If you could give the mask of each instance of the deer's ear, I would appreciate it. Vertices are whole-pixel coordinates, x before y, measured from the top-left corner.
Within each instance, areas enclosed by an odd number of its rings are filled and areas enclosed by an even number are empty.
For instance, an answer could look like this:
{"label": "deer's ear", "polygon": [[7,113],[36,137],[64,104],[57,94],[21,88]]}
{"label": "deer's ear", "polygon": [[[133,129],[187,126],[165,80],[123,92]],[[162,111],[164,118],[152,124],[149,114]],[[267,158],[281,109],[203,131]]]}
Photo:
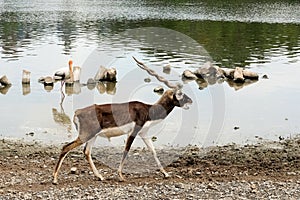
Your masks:
{"label": "deer's ear", "polygon": [[176,99],[180,101],[183,97],[183,94],[181,90],[177,90],[175,93]]}

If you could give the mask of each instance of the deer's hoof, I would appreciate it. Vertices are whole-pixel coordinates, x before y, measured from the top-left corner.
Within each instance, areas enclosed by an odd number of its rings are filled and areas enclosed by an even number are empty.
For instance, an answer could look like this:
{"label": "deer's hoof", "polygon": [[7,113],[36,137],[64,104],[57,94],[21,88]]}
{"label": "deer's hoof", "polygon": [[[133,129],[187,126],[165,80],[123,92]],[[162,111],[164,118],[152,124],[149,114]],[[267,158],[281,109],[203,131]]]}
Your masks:
{"label": "deer's hoof", "polygon": [[125,182],[127,180],[123,177],[119,177],[119,182]]}
{"label": "deer's hoof", "polygon": [[171,177],[168,173],[164,173],[164,178],[166,178],[166,179]]}
{"label": "deer's hoof", "polygon": [[58,182],[55,178],[52,182],[53,185],[58,185]]}
{"label": "deer's hoof", "polygon": [[119,181],[121,182],[125,182],[127,180],[122,176],[124,175],[119,175]]}

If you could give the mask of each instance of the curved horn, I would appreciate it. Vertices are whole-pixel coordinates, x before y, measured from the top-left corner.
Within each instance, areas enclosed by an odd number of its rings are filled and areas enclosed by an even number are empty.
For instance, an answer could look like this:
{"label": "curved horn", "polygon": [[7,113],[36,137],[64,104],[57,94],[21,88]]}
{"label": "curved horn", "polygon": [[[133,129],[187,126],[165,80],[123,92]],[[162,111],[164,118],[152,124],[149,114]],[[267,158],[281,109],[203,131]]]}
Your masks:
{"label": "curved horn", "polygon": [[148,74],[157,78],[158,81],[162,82],[168,87],[172,89],[180,89],[179,85],[175,85],[171,83],[166,79],[163,77],[159,75],[153,70],[148,67],[143,63],[139,61],[134,57],[133,58],[139,67],[144,70],[147,71]]}

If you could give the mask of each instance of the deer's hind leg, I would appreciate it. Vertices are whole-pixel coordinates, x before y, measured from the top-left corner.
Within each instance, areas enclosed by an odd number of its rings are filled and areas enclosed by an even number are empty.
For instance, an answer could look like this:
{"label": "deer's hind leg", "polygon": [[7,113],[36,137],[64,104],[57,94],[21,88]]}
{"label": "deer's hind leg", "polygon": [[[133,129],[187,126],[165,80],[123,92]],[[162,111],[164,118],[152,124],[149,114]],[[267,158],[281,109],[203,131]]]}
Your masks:
{"label": "deer's hind leg", "polygon": [[57,180],[58,173],[64,159],[69,152],[70,151],[75,148],[83,144],[84,143],[80,140],[79,136],[77,139],[69,143],[64,146],[63,147],[57,163],[53,174],[53,182],[51,183],[56,184],[58,183],[58,178]]}
{"label": "deer's hind leg", "polygon": [[95,136],[87,142],[84,148],[84,153],[87,160],[88,161],[91,168],[95,176],[99,178],[101,181],[104,180],[104,179],[100,173],[98,171],[93,162],[91,155],[92,148],[96,140],[97,136]]}

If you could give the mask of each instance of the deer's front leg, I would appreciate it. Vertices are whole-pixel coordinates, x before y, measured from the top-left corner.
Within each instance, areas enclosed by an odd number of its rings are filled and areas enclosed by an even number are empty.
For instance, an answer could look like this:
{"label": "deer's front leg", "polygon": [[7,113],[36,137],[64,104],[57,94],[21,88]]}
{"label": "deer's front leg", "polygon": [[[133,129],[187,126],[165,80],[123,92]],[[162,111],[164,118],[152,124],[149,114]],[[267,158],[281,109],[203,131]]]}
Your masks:
{"label": "deer's front leg", "polygon": [[122,174],[122,172],[125,160],[129,151],[134,140],[139,131],[141,130],[142,126],[135,125],[133,132],[128,136],[126,143],[125,148],[123,152],[123,156],[120,163],[118,170],[118,174],[120,179],[120,181],[125,181],[125,179]]}
{"label": "deer's front leg", "polygon": [[157,155],[155,148],[151,139],[151,138],[148,137],[146,133],[148,132],[142,132],[138,135],[140,135],[147,147],[151,152],[152,153],[157,164],[160,170],[163,174],[165,178],[167,178],[171,176],[165,171],[158,158]]}

